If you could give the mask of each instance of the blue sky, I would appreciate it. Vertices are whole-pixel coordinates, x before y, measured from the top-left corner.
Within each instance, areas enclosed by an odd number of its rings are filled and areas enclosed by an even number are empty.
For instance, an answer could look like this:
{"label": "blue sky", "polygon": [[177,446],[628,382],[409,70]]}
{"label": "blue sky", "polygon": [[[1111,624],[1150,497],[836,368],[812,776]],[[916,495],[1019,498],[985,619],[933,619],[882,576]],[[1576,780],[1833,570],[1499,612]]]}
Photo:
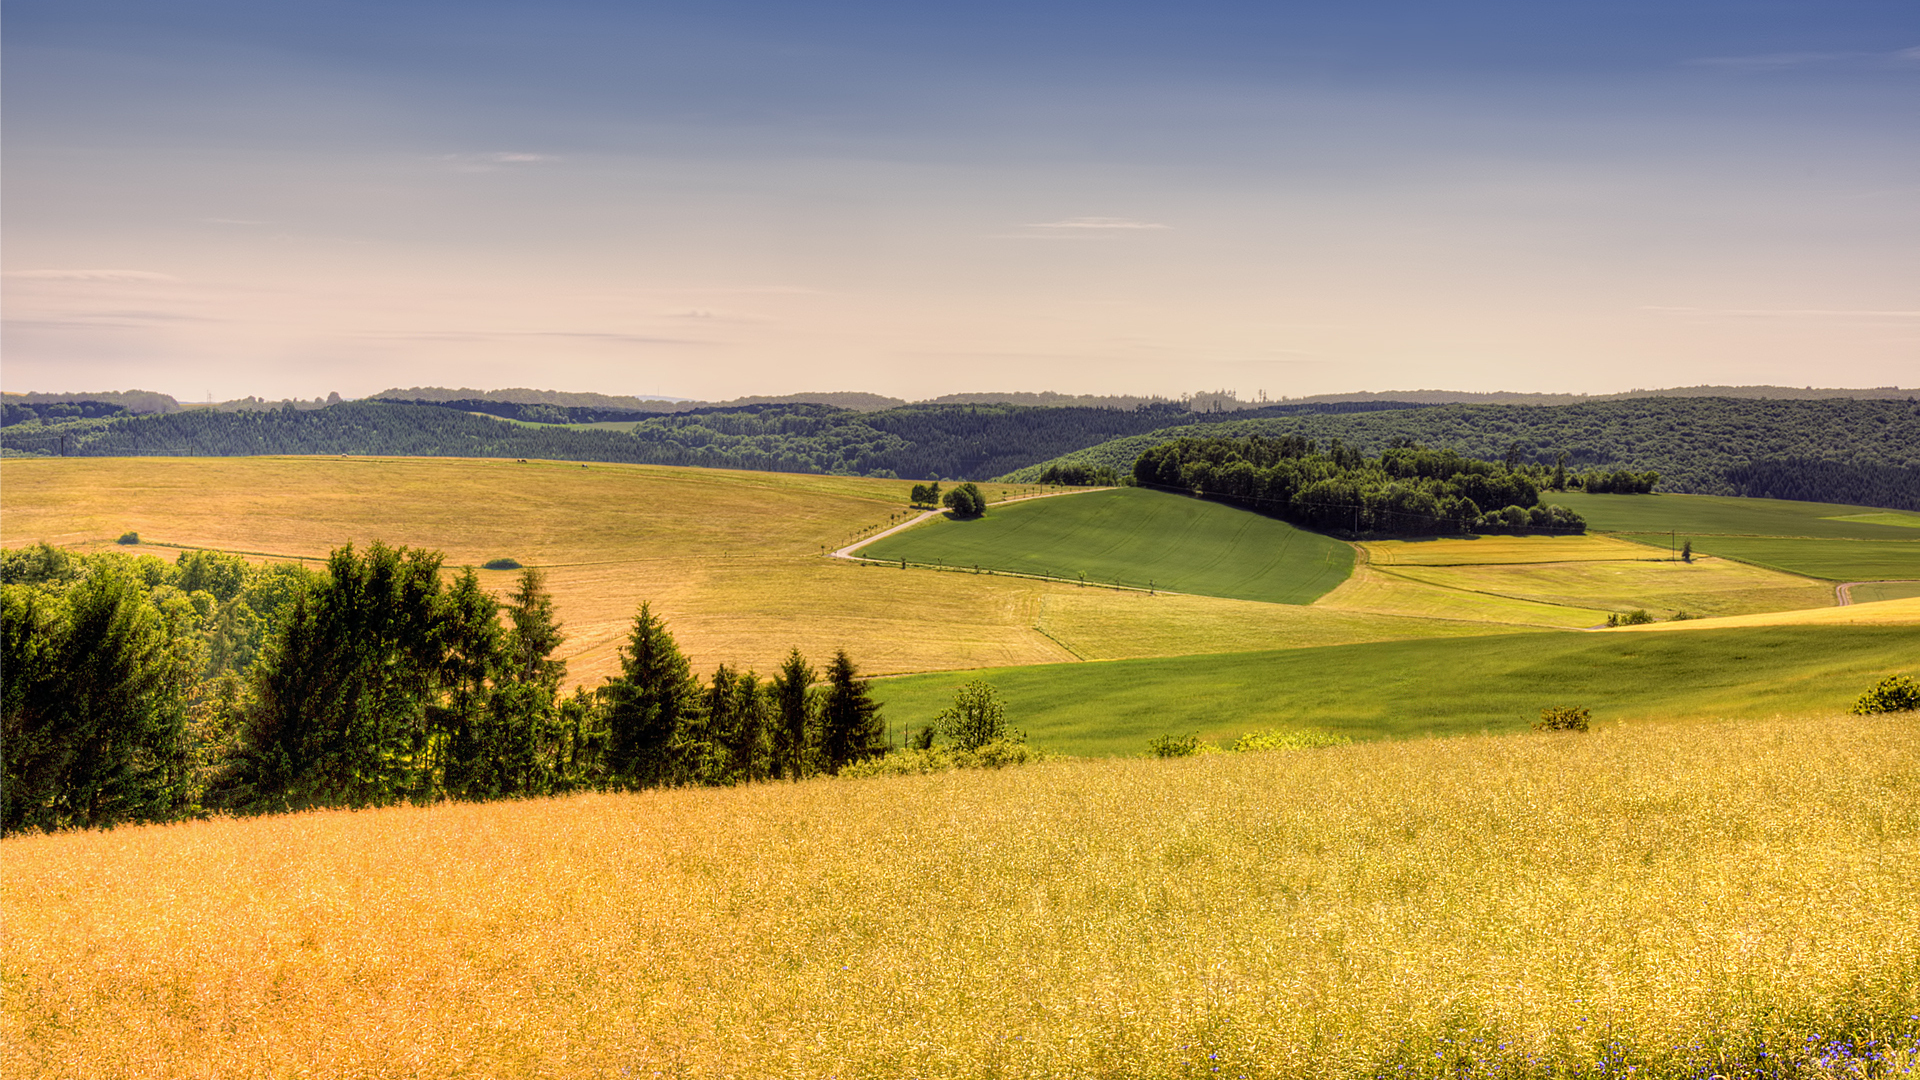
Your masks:
{"label": "blue sky", "polygon": [[1920,6],[1909,3],[845,4],[13,2],[4,8],[6,387],[11,390],[157,388],[185,398],[369,393],[393,385],[531,386],[700,397],[853,388],[914,397],[981,389],[1170,394],[1216,387],[1278,395],[1412,387],[1586,391],[1710,383],[1915,386],[1920,366]]}

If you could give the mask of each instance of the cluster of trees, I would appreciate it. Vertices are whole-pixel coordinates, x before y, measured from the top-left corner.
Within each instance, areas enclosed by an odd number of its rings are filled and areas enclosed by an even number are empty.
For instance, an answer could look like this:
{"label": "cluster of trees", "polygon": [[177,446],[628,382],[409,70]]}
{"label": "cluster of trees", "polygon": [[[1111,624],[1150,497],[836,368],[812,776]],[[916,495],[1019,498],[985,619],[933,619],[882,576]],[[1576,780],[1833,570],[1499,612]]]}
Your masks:
{"label": "cluster of trees", "polygon": [[101,419],[125,415],[130,411],[121,404],[91,400],[79,400],[24,404],[17,404],[11,401],[0,403],[0,428],[29,423],[57,423],[65,421]]}
{"label": "cluster of trees", "polygon": [[1373,460],[1336,439],[1322,451],[1314,441],[1292,434],[1275,437],[1180,439],[1145,451],[1133,464],[1133,478],[1141,485],[1182,491],[1247,506],[1311,528],[1368,533],[1411,534],[1538,531],[1583,532],[1584,520],[1564,507],[1540,505],[1538,484],[1523,471],[1402,440]]}
{"label": "cluster of trees", "polygon": [[963,482],[946,492],[941,503],[957,517],[978,517],[986,513],[987,501],[977,485],[970,482]]}
{"label": "cluster of trees", "polygon": [[1660,474],[1655,471],[1638,472],[1623,469],[1619,470],[1597,470],[1568,477],[1562,486],[1597,494],[1643,494],[1652,492],[1660,479]]}
{"label": "cluster of trees", "polygon": [[1466,457],[1503,461],[1513,451],[1516,468],[1540,480],[1558,463],[1579,473],[1657,473],[1659,490],[1721,495],[1756,495],[1920,509],[1920,404],[1906,400],[1777,400],[1706,397],[1646,398],[1561,405],[1452,405],[1366,414],[1321,414],[1270,417],[1237,413],[1234,420],[1174,427],[1151,434],[1122,437],[1001,477],[1011,483],[1035,483],[1050,469],[1069,466],[1125,472],[1145,449],[1182,438],[1301,437],[1325,445],[1336,439],[1372,456],[1400,439],[1453,448]]}
{"label": "cluster of trees", "polygon": [[594,689],[562,694],[566,666],[552,655],[564,639],[538,571],[527,570],[503,604],[482,589],[471,569],[446,579],[439,553],[374,545],[360,553],[349,546],[333,553],[323,574],[288,565],[251,566],[234,556],[188,551],[176,563],[125,554],[77,555],[45,546],[3,554],[4,788],[0,790],[0,823],[6,832],[175,820],[216,811],[243,813],[445,799],[479,799],[672,784],[722,784],[837,771],[886,750],[885,724],[853,663],[842,651],[818,674],[796,649],[770,679],[722,664],[705,683],[696,678],[663,622],[643,604],[621,655],[622,673]]}

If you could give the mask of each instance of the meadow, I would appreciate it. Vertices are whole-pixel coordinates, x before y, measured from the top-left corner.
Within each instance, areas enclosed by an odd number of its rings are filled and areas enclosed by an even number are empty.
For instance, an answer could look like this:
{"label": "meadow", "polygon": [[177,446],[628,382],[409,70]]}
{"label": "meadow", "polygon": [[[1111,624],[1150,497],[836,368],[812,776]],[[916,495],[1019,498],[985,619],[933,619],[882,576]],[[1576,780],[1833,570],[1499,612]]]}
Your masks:
{"label": "meadow", "polygon": [[1591,733],[1438,739],[1183,759],[1063,762],[995,772],[341,812],[0,840],[5,936],[0,1069],[7,1077],[205,1077],[870,1076],[1178,1078],[1893,1076],[1920,1070],[1920,733],[1911,718],[1826,716],[1727,723],[1607,725]]}
{"label": "meadow", "polygon": [[1571,492],[1551,494],[1551,501],[1567,505],[1587,519],[1590,528],[1668,551],[1689,540],[1693,550],[1809,577],[1842,582],[1882,579],[1920,579],[1920,514],[1847,505],[1767,499],[1736,499],[1694,495],[1591,495]]}
{"label": "meadow", "polygon": [[1310,604],[1349,575],[1355,557],[1348,544],[1279,521],[1214,502],[1142,488],[1117,488],[997,507],[981,519],[940,519],[875,541],[859,551],[862,558],[983,569],[1284,604]]}
{"label": "meadow", "polygon": [[[204,547],[275,559],[320,560],[341,544],[374,540],[444,551],[451,569],[505,557],[545,570],[568,641],[560,648],[572,682],[594,685],[617,669],[617,655],[639,602],[650,601],[703,671],[723,662],[769,672],[793,646],[820,660],[843,646],[868,673],[905,672],[1468,634],[1489,628],[1468,618],[1385,611],[1332,611],[1199,595],[1157,596],[994,575],[891,568],[820,556],[907,518],[910,483],[875,479],[652,466],[452,459],[308,458],[11,459],[0,463],[0,542],[10,547],[41,541],[88,550],[128,550],[173,559],[183,548]],[[479,571],[483,585],[498,596],[511,589],[515,571]],[[995,499],[1038,490],[987,484],[984,493]],[[138,548],[114,544],[128,530],[141,535]],[[1031,504],[1070,504],[1080,494]]]}
{"label": "meadow", "polygon": [[[1794,715],[1846,708],[1863,690],[1891,672],[1913,671],[1920,659],[1914,626],[1920,609],[1901,601],[1893,624],[1843,623],[1704,627],[1684,633],[1528,633],[1445,640],[1409,640],[1204,656],[1165,657],[1094,664],[1043,665],[897,677],[872,684],[896,733],[923,726],[948,705],[961,682],[978,678],[992,684],[1006,705],[1006,720],[1043,751],[1082,756],[1139,754],[1155,736],[1192,734],[1220,743],[1262,728],[1314,728],[1363,740],[1524,731],[1548,705],[1586,705],[1599,722]],[[1856,607],[1821,611],[1871,617],[1873,609]]]}

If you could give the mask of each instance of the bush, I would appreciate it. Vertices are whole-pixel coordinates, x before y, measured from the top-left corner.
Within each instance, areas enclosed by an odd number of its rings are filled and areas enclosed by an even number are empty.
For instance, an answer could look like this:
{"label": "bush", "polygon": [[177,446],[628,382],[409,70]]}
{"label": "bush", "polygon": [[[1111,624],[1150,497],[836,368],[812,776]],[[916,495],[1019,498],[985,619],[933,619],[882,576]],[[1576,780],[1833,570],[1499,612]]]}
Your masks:
{"label": "bush", "polygon": [[1637,609],[1624,614],[1615,613],[1608,616],[1606,626],[1613,627],[1651,624],[1655,621],[1652,615],[1644,609]]}
{"label": "bush", "polygon": [[1269,729],[1243,734],[1228,749],[1233,752],[1246,752],[1308,749],[1352,744],[1353,740],[1349,737],[1312,729],[1285,731]]}
{"label": "bush", "polygon": [[135,531],[129,531],[124,533],[118,538],[117,543],[123,545],[137,545],[141,542],[139,534]]}
{"label": "bush", "polygon": [[1577,706],[1558,706],[1545,708],[1541,711],[1540,719],[1534,723],[1533,729],[1537,731],[1572,731],[1587,732],[1590,727],[1590,714],[1588,708]]}
{"label": "bush", "polygon": [[984,496],[976,485],[970,482],[961,484],[947,492],[941,501],[957,517],[978,517],[985,513],[987,504]]}
{"label": "bush", "polygon": [[1854,714],[1863,715],[1920,709],[1920,684],[1905,675],[1891,675],[1857,700],[1849,712]]}
{"label": "bush", "polygon": [[1176,758],[1218,752],[1218,748],[1208,743],[1204,743],[1195,735],[1190,734],[1185,736],[1163,735],[1151,740],[1146,756],[1162,758]]}
{"label": "bush", "polygon": [[483,564],[482,568],[490,570],[509,570],[520,569],[522,564],[511,558],[496,558]]}
{"label": "bush", "polygon": [[854,779],[885,776],[923,775],[962,769],[998,768],[1023,765],[1049,760],[1053,758],[1020,742],[1002,740],[987,743],[972,752],[945,747],[899,750],[848,764],[836,775]]}
{"label": "bush", "polygon": [[991,685],[975,679],[959,688],[951,707],[941,713],[934,723],[937,732],[951,741],[958,751],[973,752],[993,742],[1024,742],[1024,734],[1007,726],[1004,720],[1004,708]]}

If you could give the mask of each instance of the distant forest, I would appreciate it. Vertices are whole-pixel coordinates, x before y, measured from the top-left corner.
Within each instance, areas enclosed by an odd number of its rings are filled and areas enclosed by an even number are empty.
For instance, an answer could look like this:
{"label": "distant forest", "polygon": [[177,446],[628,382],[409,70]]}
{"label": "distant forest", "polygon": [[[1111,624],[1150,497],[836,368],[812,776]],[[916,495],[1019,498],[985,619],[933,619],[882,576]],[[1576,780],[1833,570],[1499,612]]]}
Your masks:
{"label": "distant forest", "polygon": [[[1476,458],[1534,466],[1564,465],[1574,472],[1658,472],[1663,491],[1807,499],[1920,511],[1920,404],[1911,400],[1648,396],[1568,404],[1421,404],[1386,400],[1291,402],[1235,411],[1230,419],[1192,411],[1188,402],[1147,402],[1127,408],[993,404],[924,404],[865,411],[807,402],[692,407],[669,415],[631,408],[611,397],[580,403],[458,399],[428,403],[369,401],[232,411],[201,409],[137,415],[105,394],[94,404],[56,403],[9,395],[1,441],[7,454],[94,456],[312,454],[537,458],[953,480],[1127,477],[1142,452],[1175,439],[1297,436],[1326,445],[1335,439],[1372,458],[1402,439]],[[632,430],[585,426],[613,423]]]}
{"label": "distant forest", "polygon": [[[431,405],[348,401],[321,409],[227,413],[202,410],[86,422],[58,429],[39,424],[17,424],[0,436],[9,451],[70,456],[227,456],[289,454],[496,457],[658,464],[924,479],[988,478],[1112,438],[1198,423],[1201,418],[1172,403],[1129,410],[991,405],[923,405],[866,413],[813,404],[736,406],[645,418],[626,431],[566,426],[619,415],[613,409],[468,401]],[[1412,408],[1390,402],[1277,406],[1263,414]],[[473,415],[482,408],[506,418]]]}
{"label": "distant forest", "polygon": [[1553,467],[1565,453],[1565,466],[1578,474],[1598,470],[1659,473],[1661,491],[1799,499],[1920,510],[1920,403],[1894,400],[1782,400],[1648,397],[1562,406],[1448,405],[1382,414],[1327,414],[1233,419],[1120,438],[1005,475],[1008,482],[1035,482],[1052,470],[1080,469],[1126,475],[1143,452],[1179,438],[1300,437],[1326,443],[1336,439],[1371,457],[1406,439],[1467,456]]}

